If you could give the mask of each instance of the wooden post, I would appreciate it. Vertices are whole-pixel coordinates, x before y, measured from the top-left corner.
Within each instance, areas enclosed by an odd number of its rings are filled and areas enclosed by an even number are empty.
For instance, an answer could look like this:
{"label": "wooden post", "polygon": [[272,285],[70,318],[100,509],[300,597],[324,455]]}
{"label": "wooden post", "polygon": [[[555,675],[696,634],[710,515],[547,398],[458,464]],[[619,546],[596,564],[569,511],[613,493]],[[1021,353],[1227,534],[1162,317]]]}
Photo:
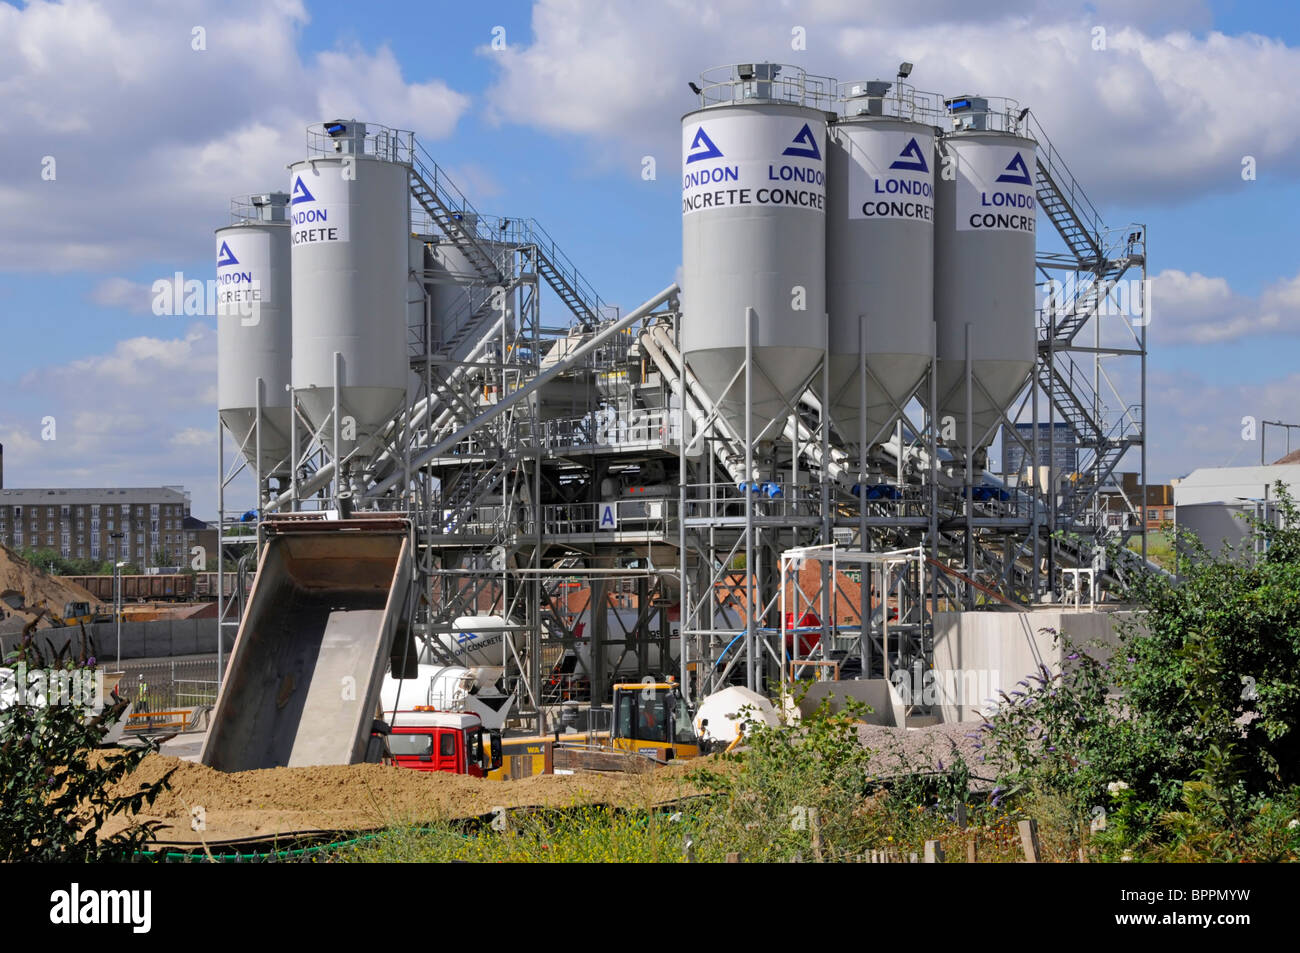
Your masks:
{"label": "wooden post", "polygon": [[725,863],[741,863],[741,852],[727,852],[725,859]]}
{"label": "wooden post", "polygon": [[966,858],[968,863],[974,863],[978,862],[978,852],[977,847],[978,833],[972,832],[966,844]]}
{"label": "wooden post", "polygon": [[688,863],[693,863],[695,860],[695,849],[693,840],[687,838],[684,843],[684,860]]}
{"label": "wooden post", "polygon": [[967,807],[966,802],[962,801],[958,803],[956,813],[957,824],[959,828],[964,829],[967,827]]}
{"label": "wooden post", "polygon": [[908,854],[908,858],[907,862],[913,864],[918,863],[918,854],[915,852],[911,852]]}
{"label": "wooden post", "polygon": [[944,851],[939,841],[935,840],[929,840],[925,842],[924,853],[924,863],[940,863],[944,862]]}
{"label": "wooden post", "polygon": [[1033,863],[1041,862],[1041,849],[1039,840],[1036,820],[1029,819],[1018,822],[1018,827],[1026,862]]}
{"label": "wooden post", "polygon": [[823,861],[822,850],[822,843],[820,822],[818,810],[813,808],[808,811],[808,818],[811,830],[811,844],[814,863],[815,862],[819,863]]}

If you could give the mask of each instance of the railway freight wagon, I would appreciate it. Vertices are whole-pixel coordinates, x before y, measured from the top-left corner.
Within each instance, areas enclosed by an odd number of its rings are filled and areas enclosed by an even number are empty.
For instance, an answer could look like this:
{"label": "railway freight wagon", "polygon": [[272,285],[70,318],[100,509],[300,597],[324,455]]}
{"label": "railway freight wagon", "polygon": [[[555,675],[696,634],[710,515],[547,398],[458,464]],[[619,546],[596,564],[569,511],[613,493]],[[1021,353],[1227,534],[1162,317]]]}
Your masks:
{"label": "railway freight wagon", "polygon": [[[217,575],[214,571],[194,574],[157,574],[125,575],[121,577],[122,598],[127,601],[171,601],[216,600]],[[86,589],[100,602],[112,603],[114,599],[114,577],[109,575],[65,577],[70,581]],[[235,573],[227,573],[223,579],[226,598],[233,596],[237,583]]]}

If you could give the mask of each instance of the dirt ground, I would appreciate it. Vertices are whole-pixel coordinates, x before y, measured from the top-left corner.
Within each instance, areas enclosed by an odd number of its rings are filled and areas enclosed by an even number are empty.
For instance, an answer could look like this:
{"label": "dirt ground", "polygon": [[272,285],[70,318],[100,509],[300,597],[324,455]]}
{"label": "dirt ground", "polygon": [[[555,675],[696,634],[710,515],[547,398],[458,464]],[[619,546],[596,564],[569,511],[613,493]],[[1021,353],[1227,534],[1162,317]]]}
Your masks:
{"label": "dirt ground", "polygon": [[[21,594],[24,606],[33,607],[44,604],[57,613],[62,613],[68,601],[85,601],[93,606],[99,603],[87,590],[60,577],[52,576],[26,562],[14,551],[0,544],[0,592],[13,591]],[[0,620],[8,623],[2,627],[6,630],[21,631],[22,625],[32,617],[32,612],[14,611],[6,604],[0,604]],[[48,618],[42,618],[37,627],[43,629],[52,625]]]}
{"label": "dirt ground", "polygon": [[[165,844],[194,843],[304,831],[358,831],[486,815],[498,808],[538,806],[559,807],[598,803],[629,807],[646,807],[701,793],[686,777],[694,768],[707,762],[712,769],[726,769],[715,757],[637,775],[587,773],[539,776],[507,782],[365,764],[361,765],[274,769],[227,773],[173,757],[150,755],[138,770],[114,790],[115,795],[129,794],[173,768],[172,787],[137,818],[163,821],[157,840]],[[960,752],[977,776],[986,772],[968,735],[976,725],[952,724],[906,729],[860,724],[859,739],[873,752],[882,777],[907,769],[951,765],[954,752]],[[206,829],[198,832],[191,828],[191,808],[202,808]],[[111,820],[105,832],[118,830],[129,822],[123,818]]]}
{"label": "dirt ground", "polygon": [[[158,819],[167,826],[157,834],[161,843],[191,843],[312,830],[356,831],[488,814],[498,807],[548,806],[558,807],[594,803],[643,808],[700,792],[685,780],[691,766],[668,766],[651,774],[631,775],[584,774],[536,777],[505,782],[375,765],[281,768],[227,774],[195,763],[153,754],[113,792],[118,795],[130,793],[174,768],[172,790],[161,795],[138,819]],[[206,830],[199,832],[191,829],[191,808],[203,808]],[[107,834],[122,828],[128,821],[118,818],[105,827]]]}

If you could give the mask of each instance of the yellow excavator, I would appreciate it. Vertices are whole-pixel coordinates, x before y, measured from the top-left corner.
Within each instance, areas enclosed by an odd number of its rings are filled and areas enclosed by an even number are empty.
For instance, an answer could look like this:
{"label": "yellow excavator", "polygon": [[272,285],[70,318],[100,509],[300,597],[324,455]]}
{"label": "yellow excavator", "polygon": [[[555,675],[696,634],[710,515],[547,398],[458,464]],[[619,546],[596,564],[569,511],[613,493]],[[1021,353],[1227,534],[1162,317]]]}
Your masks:
{"label": "yellow excavator", "polygon": [[88,601],[70,601],[65,604],[61,615],[49,607],[48,600],[41,600],[31,606],[26,605],[21,591],[14,589],[8,589],[0,593],[0,599],[11,609],[37,618],[48,617],[53,627],[64,627],[97,621],[97,617]]}
{"label": "yellow excavator", "polygon": [[663,762],[700,756],[700,744],[689,712],[677,684],[673,682],[616,683],[613,688],[613,721],[609,744],[615,750],[636,752]]}
{"label": "yellow excavator", "polygon": [[653,771],[656,765],[700,756],[701,746],[678,685],[672,681],[623,683],[613,685],[613,721],[610,729],[565,735],[557,731],[554,736],[507,736],[502,740],[503,752],[502,767],[487,773],[490,779],[507,780],[545,773],[571,774],[576,771],[623,772]]}

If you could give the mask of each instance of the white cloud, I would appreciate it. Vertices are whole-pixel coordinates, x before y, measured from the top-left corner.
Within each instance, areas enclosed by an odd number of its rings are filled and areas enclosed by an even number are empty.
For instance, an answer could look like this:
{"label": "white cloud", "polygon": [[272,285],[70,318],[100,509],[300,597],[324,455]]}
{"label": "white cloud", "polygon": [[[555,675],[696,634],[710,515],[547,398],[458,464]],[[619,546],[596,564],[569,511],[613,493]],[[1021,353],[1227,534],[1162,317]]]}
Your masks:
{"label": "white cloud", "polygon": [[112,277],[99,282],[91,291],[89,295],[91,301],[103,307],[121,309],[136,314],[151,314],[152,291],[150,286],[121,277]]}
{"label": "white cloud", "polygon": [[213,429],[204,429],[189,427],[172,434],[169,441],[173,447],[205,447],[215,444],[216,435]]}
{"label": "white cloud", "polygon": [[[288,186],[286,165],[305,154],[305,126],[343,113],[436,137],[448,135],[469,106],[467,97],[438,80],[411,82],[388,49],[351,48],[321,53],[304,61],[297,49],[299,29],[308,19],[301,2],[248,0],[145,3],[128,0],[69,0],[16,7],[0,1],[0,125],[10,146],[0,151],[0,220],[15,225],[0,232],[0,267],[15,270],[106,270],[132,263],[209,256],[211,230],[227,223],[229,196]],[[191,31],[196,24],[206,29],[206,50],[192,50]],[[54,179],[43,178],[45,156],[54,159]]]}
{"label": "white cloud", "polygon": [[313,72],[317,85],[317,103],[320,116],[327,118],[373,118],[395,128],[409,129],[429,138],[441,138],[451,133],[470,103],[469,97],[455,91],[440,80],[408,85],[403,79],[400,66],[390,49],[382,48],[372,55],[356,49],[346,52],[324,52],[316,56]]}
{"label": "white cloud", "polygon": [[[1260,463],[1260,441],[1243,439],[1243,418],[1254,418],[1258,437],[1258,420],[1291,420],[1295,417],[1296,394],[1300,392],[1300,372],[1281,377],[1239,384],[1225,383],[1184,369],[1172,372],[1158,371],[1151,374],[1148,393],[1151,472],[1159,479],[1182,476],[1201,466],[1248,466]],[[1283,456],[1284,444],[1274,445],[1270,438],[1266,463]]]}
{"label": "white cloud", "polygon": [[1275,282],[1256,298],[1236,293],[1224,277],[1210,277],[1197,272],[1188,273],[1175,269],[1166,269],[1152,278],[1150,297],[1150,332],[1153,342],[1161,344],[1213,344],[1262,335],[1294,335],[1300,333],[1300,275]]}
{"label": "white cloud", "polygon": [[[641,154],[668,154],[676,164],[676,118],[697,104],[685,85],[708,66],[767,58],[849,80],[891,75],[902,59],[916,64],[911,80],[920,89],[1011,97],[1031,107],[1093,199],[1109,203],[1241,188],[1241,158],[1253,154],[1263,175],[1300,170],[1300,102],[1290,92],[1300,86],[1300,49],[1256,35],[1190,34],[1209,25],[1207,7],[1168,2],[1077,4],[969,4],[943,1],[876,5],[866,12],[860,0],[833,0],[768,8],[761,12],[736,0],[709,3],[609,4],[593,0],[541,0],[534,6],[532,43],[482,53],[498,68],[498,79],[488,95],[489,116],[560,133],[590,135],[602,159],[637,175]],[[791,25],[807,29],[807,52],[791,50]],[[1093,50],[1093,28],[1105,26],[1106,50]]]}
{"label": "white cloud", "polygon": [[[6,480],[9,485],[142,485],[184,484],[194,492],[196,511],[203,516],[211,507],[214,465],[216,338],[214,330],[197,322],[175,337],[140,336],[119,342],[104,353],[27,372],[0,411],[0,440],[6,448]],[[43,439],[44,420],[54,418],[54,440]]]}

